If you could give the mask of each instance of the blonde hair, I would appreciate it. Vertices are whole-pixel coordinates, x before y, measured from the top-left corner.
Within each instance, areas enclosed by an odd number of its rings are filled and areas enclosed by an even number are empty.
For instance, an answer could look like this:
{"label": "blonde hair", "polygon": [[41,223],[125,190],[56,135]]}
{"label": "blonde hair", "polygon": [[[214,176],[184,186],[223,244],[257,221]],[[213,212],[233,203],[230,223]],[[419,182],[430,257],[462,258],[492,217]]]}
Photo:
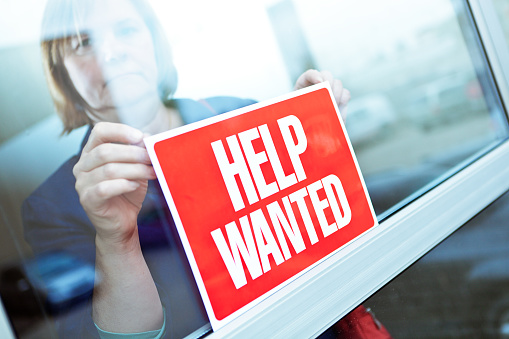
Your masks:
{"label": "blonde hair", "polygon": [[[70,77],[64,64],[65,52],[71,38],[80,33],[77,29],[80,11],[85,10],[84,4],[90,4],[90,1],[66,0],[48,0],[44,14],[41,33],[41,48],[43,65],[50,93],[57,111],[64,125],[63,133],[68,133],[77,128],[92,122],[86,113],[94,111],[77,91]],[[166,102],[176,90],[178,79],[176,70],[172,60],[170,47],[163,30],[155,14],[149,4],[142,0],[129,0],[138,12],[148,28],[152,37],[158,71],[158,90],[161,101]]]}

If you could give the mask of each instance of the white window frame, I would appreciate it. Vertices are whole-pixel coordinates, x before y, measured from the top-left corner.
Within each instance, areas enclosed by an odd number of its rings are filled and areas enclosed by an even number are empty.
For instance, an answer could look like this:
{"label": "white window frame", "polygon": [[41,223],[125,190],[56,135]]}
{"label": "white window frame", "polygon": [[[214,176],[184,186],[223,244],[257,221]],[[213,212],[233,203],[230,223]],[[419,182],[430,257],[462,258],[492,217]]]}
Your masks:
{"label": "white window frame", "polygon": [[[509,140],[495,147],[465,168],[460,164],[457,168],[458,172],[442,183],[381,222],[380,226],[369,231],[357,241],[347,246],[300,278],[294,281],[216,332],[209,334],[206,338],[241,337],[260,337],[305,338],[317,336],[379,289],[484,208],[509,189]],[[509,52],[491,1],[483,0],[469,0],[470,6],[503,102],[509,103]],[[14,338],[5,310],[0,302],[0,338]],[[198,330],[195,334],[206,333],[209,327]]]}
{"label": "white window frame", "polygon": [[8,319],[4,308],[2,303],[0,301],[0,337],[3,338],[9,339],[11,338],[15,338]]}

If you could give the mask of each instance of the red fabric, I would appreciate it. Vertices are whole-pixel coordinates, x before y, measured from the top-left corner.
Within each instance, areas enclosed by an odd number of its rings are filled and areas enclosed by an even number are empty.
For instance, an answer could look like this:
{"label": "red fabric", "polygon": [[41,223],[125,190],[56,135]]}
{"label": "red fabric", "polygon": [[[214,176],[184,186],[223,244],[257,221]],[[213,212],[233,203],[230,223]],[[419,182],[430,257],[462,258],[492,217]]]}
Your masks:
{"label": "red fabric", "polygon": [[371,312],[361,305],[355,309],[335,324],[333,326],[338,338],[345,339],[392,339],[392,337],[385,327],[377,320]]}

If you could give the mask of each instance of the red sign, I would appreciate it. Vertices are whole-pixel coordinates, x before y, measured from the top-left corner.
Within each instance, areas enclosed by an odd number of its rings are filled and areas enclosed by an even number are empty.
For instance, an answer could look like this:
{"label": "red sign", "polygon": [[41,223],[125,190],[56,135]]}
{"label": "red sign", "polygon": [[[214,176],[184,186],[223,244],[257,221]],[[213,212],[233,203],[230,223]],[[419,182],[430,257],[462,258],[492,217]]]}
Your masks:
{"label": "red sign", "polygon": [[328,257],[337,250],[377,224],[371,204],[352,149],[328,85],[319,84],[271,101],[260,103],[147,138],[146,144],[188,256],[213,328],[216,329],[269,294]]}

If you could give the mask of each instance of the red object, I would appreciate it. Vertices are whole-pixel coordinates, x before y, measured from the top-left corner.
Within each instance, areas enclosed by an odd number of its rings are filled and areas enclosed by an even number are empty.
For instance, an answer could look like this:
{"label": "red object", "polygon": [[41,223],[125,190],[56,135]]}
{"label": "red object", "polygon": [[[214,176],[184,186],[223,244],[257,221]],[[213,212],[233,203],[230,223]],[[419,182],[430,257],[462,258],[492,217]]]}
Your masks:
{"label": "red object", "polygon": [[174,217],[214,330],[251,305],[318,263],[346,244],[377,224],[362,178],[329,89],[324,84],[296,92],[283,99],[254,105],[146,139],[146,143],[168,203]]}
{"label": "red object", "polygon": [[363,306],[359,306],[348,314],[335,324],[333,326],[337,339],[392,339],[391,335],[383,325],[374,315],[371,311]]}

